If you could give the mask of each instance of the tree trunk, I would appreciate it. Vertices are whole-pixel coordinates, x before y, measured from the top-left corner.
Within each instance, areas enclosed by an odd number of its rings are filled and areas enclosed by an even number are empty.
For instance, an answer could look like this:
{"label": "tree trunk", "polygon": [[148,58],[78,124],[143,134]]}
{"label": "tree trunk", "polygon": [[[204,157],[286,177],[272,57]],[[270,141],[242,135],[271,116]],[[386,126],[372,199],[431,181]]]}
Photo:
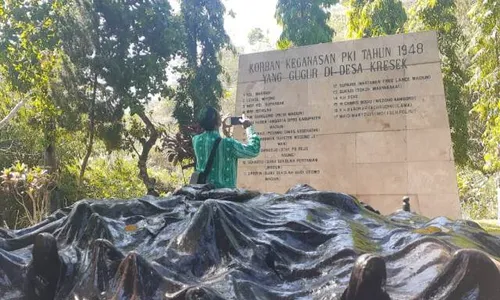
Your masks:
{"label": "tree trunk", "polygon": [[95,72],[94,77],[93,88],[93,92],[91,106],[89,115],[90,119],[89,126],[89,137],[85,155],[80,169],[79,182],[80,184],[83,180],[84,176],[89,159],[93,149],[94,136],[95,126],[95,105],[96,101],[97,81],[97,72]]}
{"label": "tree trunk", "polygon": [[[50,120],[46,127],[45,138],[48,143],[48,145],[45,150],[44,157],[44,162],[45,166],[50,174],[54,175],[58,172],[58,167],[55,149],[55,138],[56,124],[54,120]],[[49,197],[49,212],[53,212],[60,207],[60,200],[59,193],[56,192],[57,188],[57,182],[53,182],[55,186],[49,186],[49,191],[51,191]]]}
{"label": "tree trunk", "polygon": [[146,126],[147,132],[149,133],[149,137],[147,139],[141,139],[142,149],[141,153],[139,157],[138,165],[139,169],[139,175],[141,179],[145,185],[149,194],[156,193],[154,192],[155,184],[155,180],[149,177],[147,166],[147,162],[149,154],[152,148],[155,144],[159,136],[159,135],[154,125],[144,112],[137,113]]}
{"label": "tree trunk", "polygon": [[49,139],[49,143],[45,150],[44,157],[44,162],[45,166],[50,174],[55,174],[58,168],[57,166],[57,162],[55,150],[55,142]]}

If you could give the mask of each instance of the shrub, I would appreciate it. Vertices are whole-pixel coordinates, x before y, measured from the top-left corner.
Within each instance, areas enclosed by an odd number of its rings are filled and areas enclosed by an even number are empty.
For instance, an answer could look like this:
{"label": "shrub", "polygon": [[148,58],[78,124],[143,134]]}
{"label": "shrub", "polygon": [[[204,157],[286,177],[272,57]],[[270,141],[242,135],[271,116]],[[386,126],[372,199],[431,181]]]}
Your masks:
{"label": "shrub", "polygon": [[22,162],[16,162],[12,167],[4,169],[0,177],[0,185],[3,193],[9,196],[9,199],[13,199],[23,212],[16,225],[33,225],[39,223],[48,215],[50,208],[50,194],[55,185],[55,178],[44,169],[37,166],[30,168]]}
{"label": "shrub", "polygon": [[121,157],[112,157],[110,158],[98,158],[91,161],[85,175],[83,184],[84,192],[84,197],[96,199],[107,198],[114,198],[125,199],[143,196],[147,193],[144,185],[138,176],[139,171],[135,161],[128,160]]}

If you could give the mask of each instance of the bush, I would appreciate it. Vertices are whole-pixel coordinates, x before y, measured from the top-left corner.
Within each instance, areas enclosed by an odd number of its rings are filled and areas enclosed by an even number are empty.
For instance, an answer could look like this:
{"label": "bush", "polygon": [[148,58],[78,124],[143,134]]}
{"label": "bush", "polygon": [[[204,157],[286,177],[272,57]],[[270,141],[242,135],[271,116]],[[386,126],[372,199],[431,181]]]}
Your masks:
{"label": "bush", "polygon": [[[142,181],[138,176],[139,170],[137,166],[137,161],[126,157],[121,152],[116,154],[90,160],[89,164],[82,183],[78,185],[79,167],[77,163],[68,166],[64,169],[59,182],[59,186],[66,198],[64,205],[69,205],[74,202],[84,198],[96,199],[111,198],[126,199],[140,197],[146,195],[146,189]],[[160,194],[164,195],[183,185],[189,178],[191,171],[184,171],[184,176],[178,167],[160,168],[155,168],[149,167],[150,176],[157,180],[156,189]]]}
{"label": "bush", "polygon": [[[48,214],[50,210],[50,194],[55,186],[55,178],[45,170],[39,167],[34,167],[30,168],[26,165],[17,161],[12,167],[4,169],[0,177],[0,185],[2,192],[8,196],[7,199],[14,200],[18,207],[18,211],[21,210],[20,218],[17,218],[18,214],[16,214],[15,226],[19,225],[24,226],[34,225],[42,221]],[[12,203],[9,204],[12,208]]]}
{"label": "bush", "polygon": [[160,195],[164,195],[177,189],[189,183],[190,177],[193,171],[193,167],[186,170],[182,170],[180,166],[176,166],[165,169],[157,169],[159,168],[149,169],[152,175],[157,181],[156,188]]}
{"label": "bush", "polygon": [[95,199],[108,198],[114,198],[125,199],[144,196],[147,193],[144,185],[137,175],[139,171],[136,162],[120,157],[111,157],[109,158],[99,158],[91,160],[84,177],[83,188],[83,197]]}

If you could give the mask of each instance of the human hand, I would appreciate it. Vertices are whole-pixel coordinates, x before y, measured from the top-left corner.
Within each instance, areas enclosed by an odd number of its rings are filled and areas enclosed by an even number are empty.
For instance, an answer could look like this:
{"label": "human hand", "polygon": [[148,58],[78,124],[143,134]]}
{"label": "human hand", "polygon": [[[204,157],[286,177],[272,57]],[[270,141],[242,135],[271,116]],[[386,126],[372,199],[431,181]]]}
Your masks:
{"label": "human hand", "polygon": [[223,133],[226,137],[230,137],[231,135],[231,131],[230,116],[226,116],[223,118],[222,125],[222,129]]}
{"label": "human hand", "polygon": [[250,120],[246,118],[244,114],[243,114],[241,118],[240,117],[240,122],[243,126],[245,129],[253,125],[253,124]]}

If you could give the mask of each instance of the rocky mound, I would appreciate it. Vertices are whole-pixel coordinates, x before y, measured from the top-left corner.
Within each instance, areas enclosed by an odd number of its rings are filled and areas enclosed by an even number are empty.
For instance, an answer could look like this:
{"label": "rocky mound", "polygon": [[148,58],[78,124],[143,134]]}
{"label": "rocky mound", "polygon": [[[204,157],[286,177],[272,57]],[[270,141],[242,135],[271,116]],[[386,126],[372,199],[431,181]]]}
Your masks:
{"label": "rocky mound", "polygon": [[495,262],[500,255],[500,239],[487,233],[475,223],[438,218],[432,220],[404,211],[385,217],[366,209],[355,199],[345,194],[316,191],[306,186],[295,187],[285,194],[261,194],[240,190],[212,190],[205,186],[187,186],[168,199],[148,197],[127,201],[109,200],[105,201],[83,200],[68,208],[57,211],[43,222],[33,227],[16,231],[0,230],[0,299],[347,299],[500,299],[500,272]]}

